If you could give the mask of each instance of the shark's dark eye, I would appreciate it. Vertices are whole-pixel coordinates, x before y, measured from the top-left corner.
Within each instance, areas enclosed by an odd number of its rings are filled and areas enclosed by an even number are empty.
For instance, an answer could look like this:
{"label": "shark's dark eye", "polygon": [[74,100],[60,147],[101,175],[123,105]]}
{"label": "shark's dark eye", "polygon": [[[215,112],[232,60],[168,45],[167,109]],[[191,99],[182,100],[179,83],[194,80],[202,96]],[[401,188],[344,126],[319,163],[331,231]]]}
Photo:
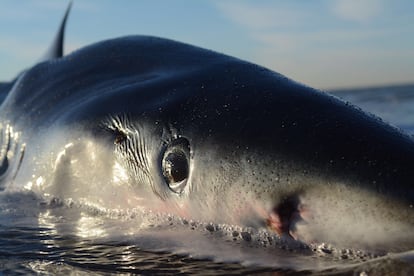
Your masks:
{"label": "shark's dark eye", "polygon": [[188,141],[184,138],[180,138],[171,142],[167,147],[163,155],[162,162],[162,169],[163,175],[168,186],[172,191],[179,194],[182,193],[187,183],[190,168],[189,163],[189,145]]}
{"label": "shark's dark eye", "polygon": [[180,151],[175,151],[168,153],[168,154],[164,159],[163,166],[164,170],[164,174],[168,181],[174,183],[179,182],[185,180],[188,176],[188,162],[186,157],[184,153]]}

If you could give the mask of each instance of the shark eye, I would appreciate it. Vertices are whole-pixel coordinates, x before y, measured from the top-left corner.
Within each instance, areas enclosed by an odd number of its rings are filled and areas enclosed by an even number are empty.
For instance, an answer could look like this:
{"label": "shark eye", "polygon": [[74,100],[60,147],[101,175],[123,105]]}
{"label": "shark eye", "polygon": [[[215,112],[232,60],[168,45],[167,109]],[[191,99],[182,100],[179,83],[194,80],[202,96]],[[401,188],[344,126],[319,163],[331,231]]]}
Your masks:
{"label": "shark eye", "polygon": [[167,147],[164,153],[162,160],[162,170],[164,178],[169,188],[174,192],[179,194],[182,193],[186,185],[189,174],[189,145],[188,141],[184,138],[178,138],[170,143]]}

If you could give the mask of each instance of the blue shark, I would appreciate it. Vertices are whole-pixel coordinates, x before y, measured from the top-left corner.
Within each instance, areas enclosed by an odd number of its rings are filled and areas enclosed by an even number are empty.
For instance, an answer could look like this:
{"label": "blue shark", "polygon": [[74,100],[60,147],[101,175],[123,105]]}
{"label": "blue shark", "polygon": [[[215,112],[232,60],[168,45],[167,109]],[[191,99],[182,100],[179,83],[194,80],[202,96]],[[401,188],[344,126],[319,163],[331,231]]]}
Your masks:
{"label": "blue shark", "polygon": [[0,168],[2,189],[23,188],[54,198],[77,198],[108,208],[143,208],[176,214],[181,217],[267,229],[281,236],[306,242],[317,240],[344,244],[357,243],[371,247],[414,248],[414,142],[411,136],[352,105],[326,93],[306,86],[261,66],[219,53],[168,39],[146,36],[128,36],[99,42],[63,56],[63,34],[69,8],[54,42],[42,60],[23,72],[12,81],[0,84],[1,104],[0,109],[1,137]]}

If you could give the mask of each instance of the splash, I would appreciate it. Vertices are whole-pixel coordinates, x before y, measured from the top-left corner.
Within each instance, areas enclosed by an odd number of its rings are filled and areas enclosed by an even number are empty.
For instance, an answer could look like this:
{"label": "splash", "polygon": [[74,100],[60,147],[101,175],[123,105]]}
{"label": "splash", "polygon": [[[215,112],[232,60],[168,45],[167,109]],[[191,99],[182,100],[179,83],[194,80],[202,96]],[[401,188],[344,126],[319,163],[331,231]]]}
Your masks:
{"label": "splash", "polygon": [[[67,238],[88,241],[94,244],[127,244],[152,252],[170,252],[174,254],[184,254],[196,259],[230,263],[239,263],[247,267],[259,267],[317,271],[327,269],[348,267],[389,255],[388,251],[372,251],[355,247],[343,247],[324,242],[310,241],[302,242],[278,235],[262,224],[252,223],[251,219],[239,224],[218,222],[212,219],[215,206],[205,208],[197,203],[184,207],[193,209],[194,217],[188,216],[189,212],[181,212],[183,205],[177,206],[176,202],[162,201],[147,188],[131,184],[130,176],[114,156],[114,148],[104,143],[98,143],[94,137],[71,139],[64,132],[43,137],[45,148],[26,149],[26,158],[31,157],[30,162],[23,162],[19,167],[19,172],[1,195],[1,216],[0,221],[1,225],[32,227],[45,231],[54,238],[46,242],[57,249],[68,242]],[[316,237],[321,228],[299,223],[298,229],[306,229],[301,233],[311,233]],[[322,233],[319,237],[334,239],[336,231],[330,233]],[[234,191],[235,195],[229,194],[227,200],[232,201],[240,192]],[[313,210],[322,210],[327,201],[320,200],[321,207]],[[235,212],[249,216],[244,210],[240,209]],[[254,207],[254,199],[246,197]],[[319,200],[324,192],[318,190]],[[256,208],[257,214],[264,211]],[[332,221],[337,219],[332,212]],[[300,199],[306,203],[307,198]],[[80,137],[79,132],[74,137]]]}

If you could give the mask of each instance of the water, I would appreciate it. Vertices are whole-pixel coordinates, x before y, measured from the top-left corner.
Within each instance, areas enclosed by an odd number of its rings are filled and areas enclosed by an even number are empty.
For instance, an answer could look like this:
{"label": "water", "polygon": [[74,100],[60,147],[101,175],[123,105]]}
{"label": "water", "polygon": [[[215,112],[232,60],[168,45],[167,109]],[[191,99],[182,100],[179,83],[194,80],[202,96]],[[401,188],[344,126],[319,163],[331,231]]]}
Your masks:
{"label": "water", "polygon": [[343,99],[355,104],[364,110],[376,115],[383,119],[383,120],[392,124],[404,130],[409,133],[414,133],[414,85],[402,85],[400,86],[395,86],[371,88],[367,88],[348,90],[340,90],[332,91],[333,94]]}
{"label": "water", "polygon": [[[336,248],[328,244],[304,244],[290,242],[264,231],[230,225],[219,225],[208,222],[188,221],[168,214],[162,215],[140,210],[104,210],[99,207],[72,200],[61,201],[54,198],[42,198],[31,191],[9,191],[0,193],[0,271],[6,274],[60,274],[93,274],[97,275],[118,274],[182,274],[225,275],[245,273],[257,273],[281,275],[288,274],[357,274],[366,275],[412,274],[414,270],[414,251],[393,254],[363,251],[356,248]],[[334,91],[335,95],[359,106],[409,133],[414,135],[414,86],[398,86],[366,89]]]}

